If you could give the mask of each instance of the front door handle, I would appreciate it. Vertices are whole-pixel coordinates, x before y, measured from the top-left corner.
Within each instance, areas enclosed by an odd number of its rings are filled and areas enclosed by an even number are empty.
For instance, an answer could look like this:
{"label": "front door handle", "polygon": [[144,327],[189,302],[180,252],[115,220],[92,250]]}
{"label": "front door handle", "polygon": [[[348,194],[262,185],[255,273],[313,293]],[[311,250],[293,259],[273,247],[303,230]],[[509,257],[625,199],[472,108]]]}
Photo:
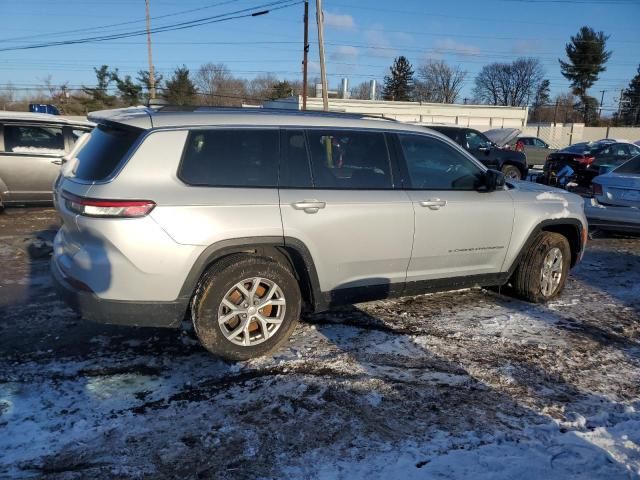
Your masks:
{"label": "front door handle", "polygon": [[302,200],[304,201],[292,203],[292,207],[297,210],[302,210],[306,213],[317,213],[319,209],[324,209],[327,203],[315,200]]}
{"label": "front door handle", "polygon": [[419,202],[421,206],[426,207],[427,207],[433,210],[437,210],[445,206],[447,202],[445,200],[435,199],[431,199],[427,201],[421,201]]}

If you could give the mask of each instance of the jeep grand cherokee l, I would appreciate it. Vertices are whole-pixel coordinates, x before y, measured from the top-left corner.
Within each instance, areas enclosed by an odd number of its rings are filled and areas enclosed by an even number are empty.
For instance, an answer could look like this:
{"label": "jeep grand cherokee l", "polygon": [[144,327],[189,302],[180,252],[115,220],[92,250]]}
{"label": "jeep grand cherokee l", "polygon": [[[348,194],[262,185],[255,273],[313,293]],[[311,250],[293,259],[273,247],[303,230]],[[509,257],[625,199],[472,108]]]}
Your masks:
{"label": "jeep grand cherokee l", "polygon": [[488,169],[447,137],[423,127],[345,115],[256,110],[195,109],[191,111],[132,109],[98,112],[89,116],[98,126],[55,184],[55,203],[64,222],[54,241],[52,272],[60,293],[87,319],[117,324],[177,327],[188,314],[204,347],[227,359],[245,359],[269,353],[284,343],[293,330],[302,310],[319,312],[340,304],[474,286],[510,285],[519,296],[538,303],[553,298],[563,289],[570,268],[580,260],[588,232],[580,196],[528,182],[505,183],[502,173]]}

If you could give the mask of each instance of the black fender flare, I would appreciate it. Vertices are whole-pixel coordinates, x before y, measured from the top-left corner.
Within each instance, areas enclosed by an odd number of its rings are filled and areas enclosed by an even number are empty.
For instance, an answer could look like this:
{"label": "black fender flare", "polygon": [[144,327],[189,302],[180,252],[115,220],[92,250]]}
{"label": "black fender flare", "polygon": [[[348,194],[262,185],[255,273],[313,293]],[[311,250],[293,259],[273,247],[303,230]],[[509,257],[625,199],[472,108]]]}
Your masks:
{"label": "black fender flare", "polygon": [[184,282],[177,300],[187,308],[202,276],[212,264],[224,257],[234,254],[243,253],[263,256],[288,262],[299,283],[305,301],[311,310],[315,310],[321,303],[321,294],[319,280],[313,259],[305,243],[293,237],[266,236],[262,237],[243,237],[223,240],[208,246],[198,257],[191,268]]}
{"label": "black fender flare", "polygon": [[575,218],[564,218],[560,219],[552,219],[544,220],[535,226],[514,260],[508,270],[508,278],[511,278],[526,251],[530,248],[539,233],[546,231],[557,232],[559,228],[567,227],[576,228],[575,232],[577,237],[577,242],[569,238],[572,256],[571,267],[575,266],[581,259],[584,247],[584,227],[581,221]]}

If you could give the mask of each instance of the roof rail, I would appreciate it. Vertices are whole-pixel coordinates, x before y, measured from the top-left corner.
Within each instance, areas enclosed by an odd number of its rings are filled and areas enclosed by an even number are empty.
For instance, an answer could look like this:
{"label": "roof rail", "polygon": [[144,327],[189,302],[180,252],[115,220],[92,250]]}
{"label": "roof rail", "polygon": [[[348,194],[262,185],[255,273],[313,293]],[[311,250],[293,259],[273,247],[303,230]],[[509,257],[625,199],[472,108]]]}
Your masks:
{"label": "roof rail", "polygon": [[235,107],[224,107],[200,105],[166,105],[162,106],[149,107],[153,112],[206,112],[235,113],[240,112],[250,114],[272,114],[310,116],[322,116],[339,118],[370,119],[393,121],[399,122],[398,120],[384,116],[384,114],[378,115],[359,113],[335,111],[308,110],[306,111],[281,108],[267,108],[261,107],[257,108]]}

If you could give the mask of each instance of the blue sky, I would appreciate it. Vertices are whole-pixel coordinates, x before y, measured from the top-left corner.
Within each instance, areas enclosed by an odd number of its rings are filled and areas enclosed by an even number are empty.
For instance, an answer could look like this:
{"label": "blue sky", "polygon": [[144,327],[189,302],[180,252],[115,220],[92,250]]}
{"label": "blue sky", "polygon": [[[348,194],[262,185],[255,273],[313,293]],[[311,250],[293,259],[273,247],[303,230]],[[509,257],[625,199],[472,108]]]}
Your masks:
{"label": "blue sky", "polygon": [[[394,56],[404,54],[416,67],[430,59],[443,59],[468,71],[462,96],[470,98],[474,76],[484,64],[496,61],[509,61],[518,56],[534,56],[542,60],[554,94],[568,90],[568,83],[560,74],[557,58],[563,56],[565,42],[584,24],[611,35],[608,47],[614,52],[606,70],[590,93],[599,98],[601,90],[607,90],[604,107],[615,108],[619,90],[627,85],[640,63],[640,0],[460,0],[438,1],[403,0],[394,2],[378,0],[324,0],[329,81],[335,87],[343,75],[349,77],[351,85],[374,78],[382,80]],[[272,72],[280,77],[300,78],[302,31],[302,3],[255,18],[246,18],[179,31],[154,34],[154,64],[166,77],[176,65],[185,64],[193,70],[205,62],[224,63],[236,74],[250,78],[262,72]],[[78,38],[95,34],[144,29],[144,0],[26,0],[19,2],[0,0],[1,47],[53,40]],[[40,84],[49,73],[57,84],[68,81],[71,86],[94,83],[93,67],[104,63],[130,74],[147,67],[145,36],[107,42],[52,47],[41,49],[0,52],[0,85],[11,82],[16,86],[27,88]],[[264,4],[274,0],[151,0],[152,16],[169,15],[152,22],[155,27]],[[318,59],[315,24],[311,23],[311,77],[317,76]],[[84,27],[92,30],[78,33],[42,35]],[[139,22],[109,29],[97,28],[104,25],[128,21]],[[183,10],[207,7],[192,13],[175,14]],[[4,39],[40,35],[10,42]],[[315,2],[311,0],[311,17],[314,21]]]}

